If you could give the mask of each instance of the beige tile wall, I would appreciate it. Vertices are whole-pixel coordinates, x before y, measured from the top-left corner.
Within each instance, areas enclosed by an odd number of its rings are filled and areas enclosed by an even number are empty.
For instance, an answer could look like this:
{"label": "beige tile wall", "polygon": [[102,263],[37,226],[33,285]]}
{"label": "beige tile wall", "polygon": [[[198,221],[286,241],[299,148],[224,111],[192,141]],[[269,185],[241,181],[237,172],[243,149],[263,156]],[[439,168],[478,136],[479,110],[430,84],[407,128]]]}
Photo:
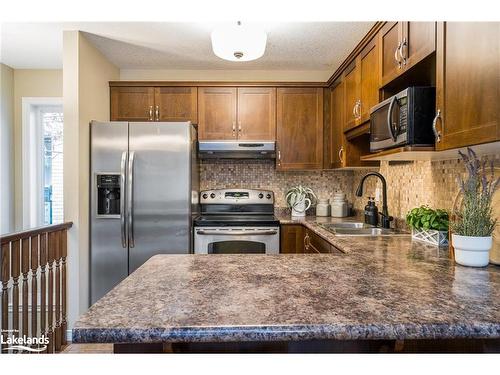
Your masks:
{"label": "beige tile wall", "polygon": [[[388,188],[388,203],[389,213],[395,217],[403,219],[411,208],[425,204],[435,208],[451,210],[458,192],[457,177],[465,174],[465,167],[459,159],[443,161],[420,161],[400,163],[381,162],[379,172],[386,177]],[[366,202],[365,196],[374,194],[375,187],[377,183],[374,177],[366,187],[364,197],[354,199],[354,207],[362,210]],[[493,159],[496,167],[500,167],[500,154],[489,156],[489,160]],[[354,171],[354,180],[356,184],[363,175],[363,171]]]}
{"label": "beige tile wall", "polygon": [[305,171],[283,172],[276,171],[274,161],[268,160],[202,160],[200,168],[200,190],[220,188],[234,188],[232,187],[263,189],[273,190],[276,197],[276,207],[286,207],[284,196],[288,188],[300,184],[312,188],[319,198],[330,198],[334,192],[344,191],[348,196],[348,200],[352,199],[353,172],[349,171]]}
{"label": "beige tile wall", "polygon": [[[335,192],[342,191],[346,193],[349,200],[354,202],[354,209],[363,210],[368,196],[375,196],[375,189],[378,184],[377,179],[373,177],[366,180],[363,197],[359,198],[354,197],[354,192],[363,175],[371,170],[378,171],[386,177],[388,188],[388,203],[389,213],[397,219],[398,226],[402,225],[405,215],[411,208],[425,204],[435,208],[452,209],[453,203],[458,191],[457,176],[465,174],[465,168],[459,159],[444,161],[420,161],[400,163],[381,162],[380,168],[362,169],[351,171],[341,170],[319,171],[280,172],[275,170],[274,162],[267,160],[214,160],[201,162],[201,189],[237,187],[269,189],[275,192],[277,207],[285,207],[284,194],[289,187],[300,184],[310,187],[316,192],[319,198],[329,198]],[[500,153],[489,157],[494,159],[495,166],[500,168]],[[380,210],[382,203],[377,203]]]}

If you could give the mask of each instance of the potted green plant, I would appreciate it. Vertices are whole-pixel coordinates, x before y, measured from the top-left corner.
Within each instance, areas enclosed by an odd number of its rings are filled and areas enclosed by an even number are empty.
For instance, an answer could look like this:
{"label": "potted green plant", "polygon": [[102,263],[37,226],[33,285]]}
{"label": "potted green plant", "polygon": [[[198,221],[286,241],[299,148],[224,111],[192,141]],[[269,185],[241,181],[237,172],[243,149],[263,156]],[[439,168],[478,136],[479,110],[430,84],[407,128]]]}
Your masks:
{"label": "potted green plant", "polygon": [[285,198],[288,206],[292,209],[292,217],[301,217],[305,216],[305,212],[316,202],[317,198],[315,194],[312,189],[299,185],[289,189],[286,194]]}
{"label": "potted green plant", "polygon": [[480,267],[486,266],[489,262],[489,255],[492,245],[492,233],[497,222],[493,217],[491,204],[494,191],[498,187],[500,179],[495,179],[493,163],[491,161],[491,174],[487,169],[487,160],[481,162],[473,150],[468,147],[466,155],[459,151],[460,156],[465,164],[467,172],[467,177],[459,180],[459,184],[462,201],[458,208],[454,211],[451,225],[452,233],[452,242],[455,252],[455,261],[459,264],[467,266]]}
{"label": "potted green plant", "polygon": [[406,216],[406,222],[412,230],[412,238],[418,241],[421,241],[433,244],[439,246],[448,246],[448,240],[449,216],[446,210],[440,209],[433,209],[424,205],[412,209]]}

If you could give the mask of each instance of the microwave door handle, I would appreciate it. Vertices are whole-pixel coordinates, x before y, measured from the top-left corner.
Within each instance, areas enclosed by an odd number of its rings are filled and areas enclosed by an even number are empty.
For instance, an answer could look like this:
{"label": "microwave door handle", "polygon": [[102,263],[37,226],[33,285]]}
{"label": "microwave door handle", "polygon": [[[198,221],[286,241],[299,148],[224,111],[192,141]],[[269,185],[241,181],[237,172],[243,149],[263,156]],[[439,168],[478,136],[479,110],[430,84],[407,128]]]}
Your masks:
{"label": "microwave door handle", "polygon": [[126,168],[128,152],[124,151],[121,156],[120,173],[120,216],[121,238],[122,248],[127,248],[128,244],[127,243],[126,216],[125,208],[126,194],[126,189],[125,185],[126,177]]}
{"label": "microwave door handle", "polygon": [[387,124],[389,132],[393,141],[396,141],[397,137],[394,133],[394,131],[392,125],[392,113],[396,104],[397,100],[396,96],[393,96],[390,103],[387,116]]}

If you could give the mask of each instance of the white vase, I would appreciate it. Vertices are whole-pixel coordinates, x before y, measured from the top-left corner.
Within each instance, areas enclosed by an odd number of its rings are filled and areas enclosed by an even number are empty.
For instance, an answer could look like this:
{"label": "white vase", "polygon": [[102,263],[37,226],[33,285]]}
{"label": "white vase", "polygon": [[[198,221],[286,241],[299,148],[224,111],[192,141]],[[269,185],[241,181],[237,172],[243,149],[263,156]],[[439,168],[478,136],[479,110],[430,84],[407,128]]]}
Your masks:
{"label": "white vase", "polygon": [[456,263],[466,266],[477,267],[484,267],[488,265],[489,261],[489,253],[492,247],[492,236],[484,237],[461,236],[461,235],[452,234],[452,246],[454,247],[455,259]]}
{"label": "white vase", "polygon": [[304,217],[306,214],[306,210],[310,208],[311,204],[311,201],[307,198],[297,202],[296,203],[292,208],[292,217]]}

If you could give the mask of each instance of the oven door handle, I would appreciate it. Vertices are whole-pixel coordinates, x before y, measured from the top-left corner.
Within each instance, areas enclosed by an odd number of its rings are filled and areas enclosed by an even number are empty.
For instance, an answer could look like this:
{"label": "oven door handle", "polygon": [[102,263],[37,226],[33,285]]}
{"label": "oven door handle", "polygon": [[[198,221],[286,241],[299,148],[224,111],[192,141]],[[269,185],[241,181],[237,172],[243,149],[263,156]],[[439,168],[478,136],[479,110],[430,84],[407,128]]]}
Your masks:
{"label": "oven door handle", "polygon": [[387,123],[389,132],[394,142],[397,140],[397,135],[394,134],[394,131],[392,125],[392,113],[397,102],[397,100],[396,96],[393,96],[390,102],[387,115]]}
{"label": "oven door handle", "polygon": [[255,230],[249,230],[247,231],[243,230],[235,231],[237,230],[231,231],[232,230],[227,231],[223,231],[203,230],[196,230],[196,234],[203,235],[274,235],[278,234],[278,230],[263,230],[259,231]]}

